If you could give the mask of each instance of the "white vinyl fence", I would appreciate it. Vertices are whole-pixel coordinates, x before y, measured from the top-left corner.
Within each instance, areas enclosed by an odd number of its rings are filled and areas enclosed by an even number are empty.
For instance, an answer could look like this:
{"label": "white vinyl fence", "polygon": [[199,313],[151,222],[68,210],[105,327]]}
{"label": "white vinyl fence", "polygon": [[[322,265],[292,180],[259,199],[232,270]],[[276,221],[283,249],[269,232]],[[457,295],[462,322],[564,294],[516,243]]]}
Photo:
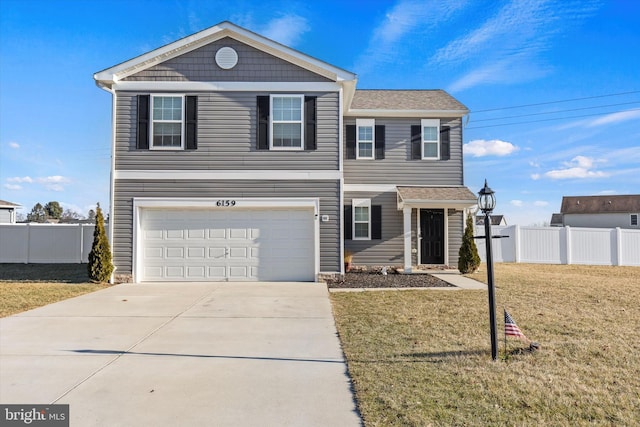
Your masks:
{"label": "white vinyl fence", "polygon": [[[494,262],[544,263],[551,264],[615,265],[628,266],[640,266],[640,230],[615,228],[611,229],[603,228],[547,227],[524,227],[516,225],[512,226],[493,226],[491,232],[493,236],[509,236],[501,238],[492,238],[492,253]],[[481,259],[485,261],[485,239],[475,239]],[[484,236],[484,226],[476,226],[475,236]]]}
{"label": "white vinyl fence", "polygon": [[86,263],[93,243],[94,224],[45,224],[31,223],[29,224],[0,224],[0,263]]}

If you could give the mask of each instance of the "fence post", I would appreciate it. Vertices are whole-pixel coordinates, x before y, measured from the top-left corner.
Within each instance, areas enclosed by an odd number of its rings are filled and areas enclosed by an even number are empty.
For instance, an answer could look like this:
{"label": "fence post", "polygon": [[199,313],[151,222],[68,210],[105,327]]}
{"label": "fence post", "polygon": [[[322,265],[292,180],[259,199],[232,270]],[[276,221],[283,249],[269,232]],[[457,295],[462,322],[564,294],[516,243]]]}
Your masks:
{"label": "fence post", "polygon": [[623,265],[622,262],[622,231],[620,227],[616,227],[615,232],[615,248],[616,258],[614,263],[612,264],[619,266]]}
{"label": "fence post", "polygon": [[520,235],[520,226],[516,224],[513,229],[514,233],[514,251],[515,261],[516,263],[520,263],[521,256],[520,247],[521,242]]}
{"label": "fence post", "polygon": [[30,241],[31,227],[31,223],[27,223],[27,245],[26,264],[29,264],[30,262],[31,246],[32,246]]}
{"label": "fence post", "polygon": [[78,253],[79,259],[79,263],[82,264],[84,247],[83,236],[83,228],[82,223],[78,223],[77,226],[78,226],[79,234],[79,249]]}
{"label": "fence post", "polygon": [[570,226],[565,226],[565,236],[566,258],[566,264],[568,265],[572,264],[572,255],[571,234],[571,230]]}

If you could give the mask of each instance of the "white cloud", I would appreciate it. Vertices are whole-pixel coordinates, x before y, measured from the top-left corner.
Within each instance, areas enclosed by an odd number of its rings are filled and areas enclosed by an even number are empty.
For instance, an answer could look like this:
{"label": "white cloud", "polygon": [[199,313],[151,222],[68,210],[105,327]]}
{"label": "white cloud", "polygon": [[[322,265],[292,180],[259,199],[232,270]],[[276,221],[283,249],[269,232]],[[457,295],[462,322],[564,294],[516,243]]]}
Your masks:
{"label": "white cloud", "polygon": [[367,48],[355,62],[354,69],[358,70],[360,75],[365,74],[371,70],[375,69],[376,65],[386,62],[397,62],[398,49],[408,46],[404,37],[409,34],[424,43],[432,30],[440,24],[447,23],[455,12],[461,9],[467,4],[467,0],[450,0],[445,2],[437,1],[411,0],[400,0],[385,15],[384,19],[373,31]]}
{"label": "white cloud", "polygon": [[553,37],[589,17],[599,6],[598,0],[575,2],[565,2],[561,0],[531,0],[527,1],[511,0],[479,24],[438,50],[430,59],[430,63],[444,67],[454,64],[472,63],[471,70],[454,82],[448,89],[455,92],[485,83],[494,83],[509,84],[536,79],[548,74],[552,69],[541,60],[541,54],[552,46]]}
{"label": "white cloud", "polygon": [[481,139],[471,141],[463,146],[463,150],[465,154],[469,154],[475,157],[480,157],[493,155],[496,156],[506,156],[511,154],[518,150],[518,147],[509,142],[498,140],[485,140]]}
{"label": "white cloud", "polygon": [[524,204],[524,202],[520,200],[512,200],[511,199],[510,204],[517,207],[522,207]]}
{"label": "white cloud", "polygon": [[55,176],[41,177],[36,179],[37,183],[48,184],[57,184],[66,183],[70,182],[69,178],[57,175]]}
{"label": "white cloud", "polygon": [[600,171],[593,170],[596,161],[591,158],[583,156],[576,156],[569,162],[563,162],[565,168],[548,171],[544,175],[551,179],[570,179],[575,178],[579,179],[590,178],[603,178],[609,176],[607,173]]}
{"label": "white cloud", "polygon": [[18,183],[33,183],[34,181],[31,177],[27,176],[23,176],[25,177],[15,177],[7,178],[8,183],[9,182]]}
{"label": "white cloud", "polygon": [[310,28],[307,19],[298,15],[290,14],[270,21],[261,32],[264,36],[287,46],[293,46],[298,43],[302,35],[310,30]]}
{"label": "white cloud", "polygon": [[550,204],[546,201],[536,201],[532,204],[537,207],[545,207],[549,205]]}
{"label": "white cloud", "polygon": [[15,191],[21,190],[24,188],[20,185],[16,184],[4,184],[4,188]]}
{"label": "white cloud", "polygon": [[[54,175],[56,176],[38,177],[34,179],[29,176],[19,177],[15,177],[7,178],[6,181],[13,184],[14,188],[11,189],[21,189],[22,187],[16,184],[26,183],[30,184],[35,183],[43,185],[46,189],[59,192],[64,190],[64,184],[70,183],[72,181],[68,178],[60,175]],[[12,184],[6,184],[5,187],[10,188],[6,186]]]}
{"label": "white cloud", "polygon": [[587,127],[593,127],[607,125],[624,121],[636,119],[640,118],[640,109],[634,109],[615,113],[608,114],[602,117],[592,120],[587,123]]}
{"label": "white cloud", "polygon": [[541,177],[541,175],[537,173],[533,173],[535,174],[531,174],[530,176],[532,180],[539,180]]}
{"label": "white cloud", "polygon": [[15,149],[19,149],[20,147],[20,146],[17,142],[13,142],[13,141],[8,143],[9,147]]}

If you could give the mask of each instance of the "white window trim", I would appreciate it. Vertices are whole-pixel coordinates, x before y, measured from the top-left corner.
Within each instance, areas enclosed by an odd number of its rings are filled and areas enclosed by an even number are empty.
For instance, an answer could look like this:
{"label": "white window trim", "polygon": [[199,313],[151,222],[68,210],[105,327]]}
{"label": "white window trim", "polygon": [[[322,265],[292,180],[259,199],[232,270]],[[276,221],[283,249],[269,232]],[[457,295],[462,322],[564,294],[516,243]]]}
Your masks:
{"label": "white window trim", "polygon": [[[370,199],[352,199],[352,240],[371,240],[372,212]],[[356,216],[355,212],[357,207],[368,207],[368,237],[356,237]],[[357,223],[363,223],[362,221]]]}
{"label": "white window trim", "polygon": [[[186,119],[185,102],[185,94],[165,93],[159,93],[155,94],[151,94],[149,110],[149,150],[172,151],[185,150],[185,123]],[[181,143],[180,147],[161,147],[154,146],[154,131],[153,126],[155,122],[153,115],[154,97],[166,97],[181,98],[182,108],[182,117],[180,121],[181,125]],[[179,121],[171,120],[158,120],[159,123],[176,123]]]}
{"label": "white window trim", "polygon": [[[356,119],[356,159],[360,159],[373,160],[375,159],[375,119]],[[372,127],[372,137],[371,144],[372,148],[371,152],[371,156],[365,157],[360,155],[360,137],[359,128],[362,127]]]}
{"label": "white window trim", "polygon": [[[421,119],[421,156],[423,160],[440,160],[440,119]],[[437,148],[437,155],[434,157],[426,157],[424,147],[425,142],[433,143],[433,141],[425,141],[424,134],[424,127],[436,127],[436,139],[435,143]]]}
{"label": "white window trim", "polygon": [[[640,214],[635,213],[631,213],[633,214],[630,214],[630,226],[636,227],[640,226]],[[633,224],[633,218],[635,215],[636,224]]]}
{"label": "white window trim", "polygon": [[[305,137],[304,133],[305,123],[305,110],[304,95],[300,94],[270,94],[269,117],[269,150],[282,151],[303,151],[305,144]],[[301,135],[300,147],[280,147],[274,146],[273,130],[274,126],[273,116],[273,99],[282,97],[293,98],[299,98],[301,107],[301,117],[300,121],[279,121],[275,123],[300,123]]]}

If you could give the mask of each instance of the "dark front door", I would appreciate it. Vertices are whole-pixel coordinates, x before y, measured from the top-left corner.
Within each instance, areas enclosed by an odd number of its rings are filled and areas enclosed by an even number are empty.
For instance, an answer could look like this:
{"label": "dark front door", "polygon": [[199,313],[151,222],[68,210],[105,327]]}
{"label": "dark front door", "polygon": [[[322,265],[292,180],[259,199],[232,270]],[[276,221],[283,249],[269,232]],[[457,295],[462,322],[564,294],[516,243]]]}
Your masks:
{"label": "dark front door", "polygon": [[444,264],[444,252],[445,248],[444,227],[444,210],[440,209],[420,209],[420,226],[421,264]]}

